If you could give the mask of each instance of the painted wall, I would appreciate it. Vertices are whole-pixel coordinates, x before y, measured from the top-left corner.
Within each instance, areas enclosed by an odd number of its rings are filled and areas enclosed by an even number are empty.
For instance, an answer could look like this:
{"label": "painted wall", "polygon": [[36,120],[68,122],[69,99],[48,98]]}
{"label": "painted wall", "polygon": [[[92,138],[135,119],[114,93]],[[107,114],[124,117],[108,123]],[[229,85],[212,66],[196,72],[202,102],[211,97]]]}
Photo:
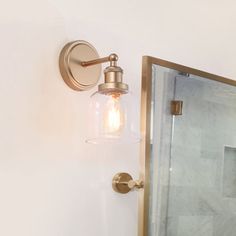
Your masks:
{"label": "painted wall", "polygon": [[114,51],[120,56],[120,64],[125,71],[126,80],[131,86],[139,107],[140,91],[141,59],[142,55],[151,55],[225,76],[236,78],[236,46],[236,20],[234,0],[218,1],[194,1],[184,0],[176,1],[170,0],[128,1],[122,0],[115,2],[104,0],[97,1],[61,0],[21,1],[11,0],[2,2],[0,10],[1,57],[0,102],[1,111],[0,122],[1,137],[0,160],[0,235],[9,236],[79,236],[132,236],[137,234],[137,192],[122,197],[111,190],[111,178],[118,171],[129,171],[134,177],[138,177],[139,165],[139,145],[109,146],[91,146],[83,143],[87,129],[87,108],[91,92],[77,93],[69,89],[61,79],[58,69],[58,55],[62,46],[70,40],[84,39],[94,44],[102,57]]}

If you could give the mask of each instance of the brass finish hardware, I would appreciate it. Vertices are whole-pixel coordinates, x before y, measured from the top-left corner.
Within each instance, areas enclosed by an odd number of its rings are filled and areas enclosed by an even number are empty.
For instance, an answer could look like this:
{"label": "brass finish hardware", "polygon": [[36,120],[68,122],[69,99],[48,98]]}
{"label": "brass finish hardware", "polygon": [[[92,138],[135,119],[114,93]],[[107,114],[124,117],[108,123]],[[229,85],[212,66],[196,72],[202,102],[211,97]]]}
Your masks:
{"label": "brass finish hardware", "polygon": [[177,100],[172,100],[171,103],[171,114],[174,115],[182,115],[183,107],[183,101]]}
{"label": "brass finish hardware", "polygon": [[62,77],[65,82],[68,86],[74,90],[80,91],[87,90],[95,86],[100,78],[101,72],[101,65],[99,64],[95,65],[89,69],[82,65],[82,62],[94,60],[100,58],[96,50],[92,45],[87,42],[83,41],[75,41],[69,43],[65,45],[60,54],[59,62],[59,66]]}
{"label": "brass finish hardware", "polygon": [[112,186],[114,191],[119,192],[117,193],[125,194],[131,191],[132,190],[136,189],[140,189],[144,187],[143,181],[137,180],[139,181],[134,181],[132,177],[127,173],[119,173],[115,175],[112,181]]}
{"label": "brass finish hardware", "polygon": [[123,71],[118,65],[117,67],[118,56],[113,53],[106,57],[100,58],[95,48],[90,44],[88,42],[79,40],[77,41],[71,42],[65,45],[60,54],[59,65],[61,74],[66,84],[71,88],[78,91],[88,90],[96,85],[98,81],[101,74],[101,63],[110,62],[110,65],[104,70],[105,78],[105,82],[98,86],[98,91],[104,94],[109,94],[113,93],[122,94],[128,93],[128,85],[123,82]]}
{"label": "brass finish hardware", "polygon": [[109,67],[105,68],[104,72],[105,78],[105,82],[101,84],[99,84],[98,89],[101,93],[109,94],[110,93],[114,93],[112,92],[123,94],[128,93],[128,85],[122,82],[123,78],[123,72],[122,68],[121,68],[116,65],[116,61],[111,61]]}

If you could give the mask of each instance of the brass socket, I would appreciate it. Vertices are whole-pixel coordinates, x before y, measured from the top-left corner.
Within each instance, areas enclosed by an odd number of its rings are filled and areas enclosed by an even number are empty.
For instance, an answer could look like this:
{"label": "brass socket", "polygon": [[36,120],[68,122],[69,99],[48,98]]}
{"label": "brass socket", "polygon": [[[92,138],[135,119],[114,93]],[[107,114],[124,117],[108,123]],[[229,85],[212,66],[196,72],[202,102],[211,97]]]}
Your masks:
{"label": "brass socket", "polygon": [[110,66],[106,68],[105,69],[104,71],[105,83],[121,83],[123,79],[123,71],[120,67],[116,66]]}
{"label": "brass socket", "polygon": [[98,86],[98,91],[102,93],[107,94],[114,92],[122,94],[128,93],[129,88],[128,85],[122,82],[123,80],[123,71],[120,67],[116,66],[108,66],[104,71],[105,79],[103,79],[106,81]]}

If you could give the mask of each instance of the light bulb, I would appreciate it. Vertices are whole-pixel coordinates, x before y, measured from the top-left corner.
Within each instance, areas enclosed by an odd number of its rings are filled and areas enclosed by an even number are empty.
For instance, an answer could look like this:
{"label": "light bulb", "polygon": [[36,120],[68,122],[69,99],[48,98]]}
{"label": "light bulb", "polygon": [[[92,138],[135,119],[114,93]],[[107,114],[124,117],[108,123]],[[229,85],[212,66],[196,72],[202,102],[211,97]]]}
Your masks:
{"label": "light bulb", "polygon": [[105,106],[104,115],[104,132],[109,135],[119,135],[122,131],[124,127],[125,123],[125,112],[124,112],[120,103],[120,95],[114,94],[110,95],[109,94],[109,98]]}
{"label": "light bulb", "polygon": [[89,113],[88,137],[86,141],[89,143],[97,144],[112,143],[134,143],[139,141],[140,139],[133,130],[134,124],[132,119],[135,114],[132,104],[132,98],[130,93],[123,94],[115,92],[113,92],[106,94],[99,92],[95,92],[91,97]]}

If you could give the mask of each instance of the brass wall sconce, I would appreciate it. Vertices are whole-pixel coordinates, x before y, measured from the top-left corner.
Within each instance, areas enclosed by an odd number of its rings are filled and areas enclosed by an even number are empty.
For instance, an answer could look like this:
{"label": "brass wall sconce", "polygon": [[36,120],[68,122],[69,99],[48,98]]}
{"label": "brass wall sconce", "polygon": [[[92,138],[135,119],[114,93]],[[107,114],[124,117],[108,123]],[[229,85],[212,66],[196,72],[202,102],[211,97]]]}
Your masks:
{"label": "brass wall sconce", "polygon": [[91,95],[90,110],[90,120],[89,124],[90,132],[89,136],[86,141],[93,144],[112,142],[124,143],[136,142],[140,141],[139,135],[136,134],[133,123],[134,119],[131,118],[132,114],[133,104],[130,104],[132,99],[129,92],[129,88],[127,84],[123,82],[123,69],[117,65],[118,57],[117,55],[113,53],[106,57],[100,58],[95,48],[88,42],[79,40],[66,44],[60,53],[59,66],[62,77],[66,84],[72,89],[78,91],[83,91],[91,89],[97,84],[101,74],[101,64],[104,63],[109,62],[109,66],[104,69],[104,82],[98,85],[98,90]]}
{"label": "brass wall sconce", "polygon": [[71,88],[78,91],[82,91],[90,89],[96,85],[100,77],[101,73],[101,64],[106,62],[110,62],[110,66],[104,70],[105,78],[105,83],[99,85],[98,90],[99,91],[105,94],[115,93],[122,94],[128,93],[128,85],[122,82],[122,78],[123,70],[117,66],[118,57],[115,53],[103,58],[100,58],[96,50],[92,45],[85,41],[75,41],[69,43],[65,45],[61,52],[59,61],[60,69],[61,74],[66,84]]}
{"label": "brass wall sconce", "polygon": [[[133,113],[132,110],[133,104],[129,104],[131,99],[128,85],[123,82],[123,69],[117,65],[118,57],[117,55],[113,53],[106,57],[100,58],[95,48],[89,43],[85,41],[76,41],[68,43],[64,46],[60,54],[59,63],[60,71],[63,79],[70,88],[77,91],[83,91],[91,89],[97,84],[101,74],[101,64],[104,63],[109,62],[109,66],[104,69],[104,83],[98,85],[98,90],[91,95],[90,110],[90,117],[91,119],[88,126],[91,128],[90,137],[88,137],[87,142],[97,144],[97,143],[118,142],[125,142],[127,143],[140,141],[139,135],[137,135],[133,129],[133,119],[131,119],[129,115]],[[143,184],[139,181],[134,181],[130,175],[126,173],[118,173],[113,180],[113,188],[116,192],[123,193],[128,193],[131,189],[142,188]]]}

